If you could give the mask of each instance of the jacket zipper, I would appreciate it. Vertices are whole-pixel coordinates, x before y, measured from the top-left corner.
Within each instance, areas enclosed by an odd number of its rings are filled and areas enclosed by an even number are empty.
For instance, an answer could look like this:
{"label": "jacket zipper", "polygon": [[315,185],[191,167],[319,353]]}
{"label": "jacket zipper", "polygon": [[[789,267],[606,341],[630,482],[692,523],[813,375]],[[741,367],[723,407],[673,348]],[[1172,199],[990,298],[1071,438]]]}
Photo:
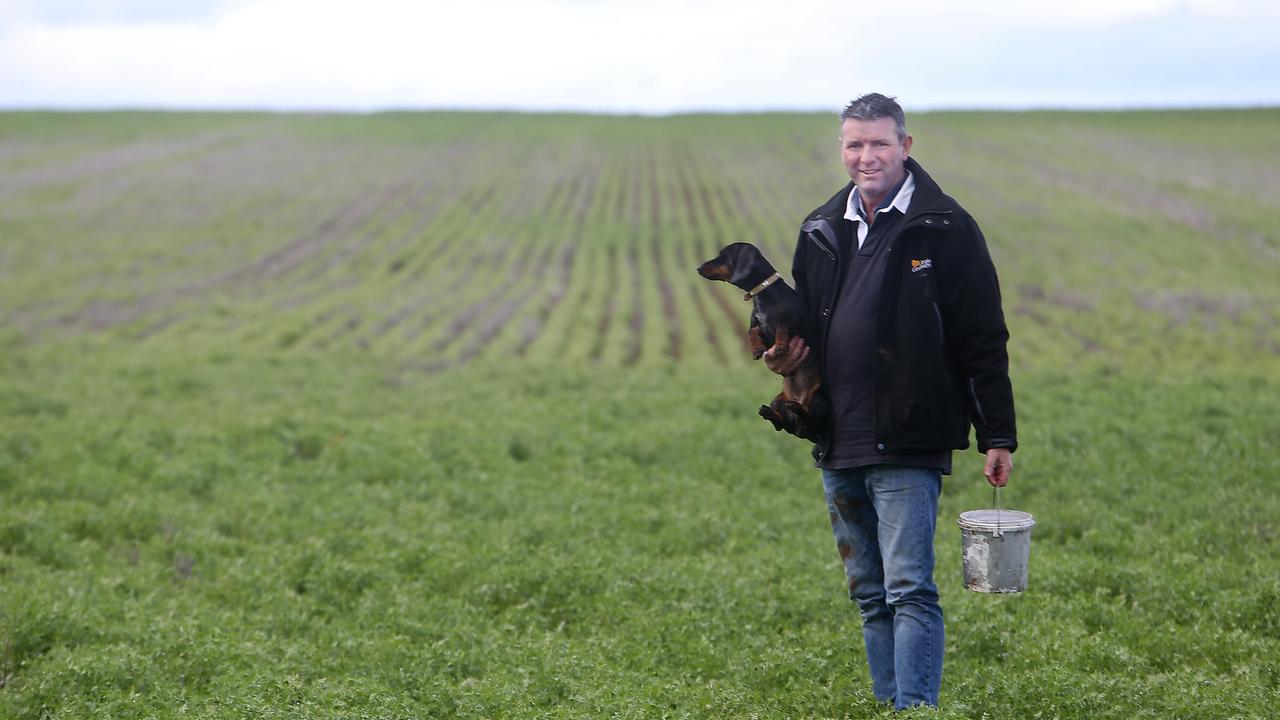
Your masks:
{"label": "jacket zipper", "polygon": [[[833,306],[839,283],[841,272],[840,268],[841,264],[839,258],[831,248],[834,244],[834,237],[830,246],[819,239],[818,234],[822,234],[821,225],[815,221],[811,221],[802,228],[811,241],[818,246],[835,266],[831,286],[831,291],[826,299],[822,314],[822,327],[820,336],[823,340],[825,349],[825,340],[829,332],[829,327],[831,319],[831,307]],[[820,463],[828,449],[829,437],[818,450],[816,457]],[[819,375],[825,378],[825,357],[818,357]],[[824,216],[820,220],[827,221]]]}
{"label": "jacket zipper", "polygon": [[822,215],[817,218],[804,223],[802,229],[815,244],[833,261],[837,259],[833,249],[835,246],[835,236],[827,237],[828,242],[825,243],[818,238],[817,234],[828,235],[821,229],[825,224],[830,230],[830,224],[828,219]]}
{"label": "jacket zipper", "polygon": [[834,253],[826,247],[826,246],[823,242],[819,241],[813,232],[806,233],[812,242],[820,248],[832,261],[836,261],[837,259]]}
{"label": "jacket zipper", "polygon": [[932,303],[937,323],[938,336],[939,340],[939,347],[941,348],[945,346],[945,338],[943,321],[941,316],[940,309],[936,301]]}

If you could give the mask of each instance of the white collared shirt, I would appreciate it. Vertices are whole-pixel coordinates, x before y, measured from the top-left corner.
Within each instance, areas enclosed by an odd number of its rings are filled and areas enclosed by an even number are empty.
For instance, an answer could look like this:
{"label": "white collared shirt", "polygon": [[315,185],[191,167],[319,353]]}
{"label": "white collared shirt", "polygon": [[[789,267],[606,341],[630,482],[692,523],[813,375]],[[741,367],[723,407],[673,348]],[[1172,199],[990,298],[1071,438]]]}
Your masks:
{"label": "white collared shirt", "polygon": [[[858,249],[862,247],[868,234],[870,226],[858,213],[858,203],[860,203],[860,197],[856,184],[849,195],[846,211],[844,218],[857,223],[857,229]],[[876,214],[886,212],[895,208],[905,215],[909,207],[915,188],[914,178],[911,173],[907,172],[904,182],[890,204],[878,210]]]}

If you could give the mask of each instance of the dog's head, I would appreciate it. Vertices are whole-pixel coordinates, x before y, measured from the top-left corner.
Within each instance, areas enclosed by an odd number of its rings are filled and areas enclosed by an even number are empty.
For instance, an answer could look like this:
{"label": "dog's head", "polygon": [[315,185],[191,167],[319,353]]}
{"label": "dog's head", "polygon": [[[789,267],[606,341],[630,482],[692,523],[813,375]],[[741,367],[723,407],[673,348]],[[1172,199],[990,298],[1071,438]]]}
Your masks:
{"label": "dog's head", "polygon": [[736,242],[724,247],[716,257],[703,263],[696,270],[703,278],[728,282],[735,285],[739,285],[757,276],[773,274],[774,270],[756,246],[743,242]]}

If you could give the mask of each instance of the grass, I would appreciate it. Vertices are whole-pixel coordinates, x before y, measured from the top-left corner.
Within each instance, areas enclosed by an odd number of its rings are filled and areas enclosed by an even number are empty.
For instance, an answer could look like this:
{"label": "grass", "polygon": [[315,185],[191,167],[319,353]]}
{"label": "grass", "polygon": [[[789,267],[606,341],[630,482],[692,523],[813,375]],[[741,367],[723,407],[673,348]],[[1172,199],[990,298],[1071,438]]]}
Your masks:
{"label": "grass", "polygon": [[[23,428],[6,437],[0,534],[6,712],[15,717],[63,716],[544,717],[856,717],[882,714],[869,700],[856,619],[842,587],[815,473],[804,471],[803,447],[751,418],[745,387],[762,397],[769,389],[755,369],[716,373],[475,364],[443,375],[393,372],[355,356],[340,363],[218,357],[156,358],[124,352],[95,368],[39,363],[14,368],[0,407]],[[943,717],[1265,717],[1280,685],[1276,530],[1274,380],[1156,381],[1121,375],[1022,377],[1024,446],[1010,499],[1036,513],[1031,590],[1022,597],[986,597],[961,591],[957,513],[989,501],[974,453],[959,457],[941,503],[938,569],[950,631]]]}
{"label": "grass", "polygon": [[[113,116],[91,133],[94,115],[65,117],[46,129],[25,115],[0,115],[0,155],[20,164],[0,184],[0,312],[0,717],[862,718],[892,715],[871,700],[855,609],[849,602],[806,444],[772,432],[753,410],[777,390],[771,375],[742,358],[738,301],[692,274],[694,260],[734,233],[761,233],[767,247],[786,248],[795,218],[830,193],[835,172],[808,155],[827,119],[785,116],[648,119],[394,115],[369,118]],[[1005,503],[1036,514],[1029,592],[998,598],[962,590],[958,513],[991,502],[976,452],[959,453],[941,501],[936,552],[949,633],[942,710],[908,712],[907,718],[1268,718],[1280,700],[1280,505],[1272,486],[1280,474],[1275,239],[1247,195],[1233,215],[1166,175],[1179,201],[1212,215],[1213,245],[1180,206],[1160,206],[1161,222],[1141,220],[1144,204],[1080,193],[1100,140],[1140,139],[1127,180],[1136,189],[1170,163],[1167,152],[1215,121],[1254,128],[1259,152],[1229,158],[1244,173],[1274,161],[1274,111],[1252,113],[924,115],[915,126],[924,164],[978,213],[1000,265],[1011,326],[1022,445]],[[167,140],[233,128],[270,163],[233,143],[101,169],[69,148],[145,142],[152,122]],[[511,155],[548,162],[530,196],[478,218],[488,192],[512,190]],[[544,146],[506,151],[524,127]],[[270,254],[304,237],[298,264]],[[975,162],[1004,145],[997,174]],[[359,160],[344,167],[339,144],[355,142]],[[201,207],[182,207],[193,187],[207,196]],[[633,257],[640,281],[615,275]]]}

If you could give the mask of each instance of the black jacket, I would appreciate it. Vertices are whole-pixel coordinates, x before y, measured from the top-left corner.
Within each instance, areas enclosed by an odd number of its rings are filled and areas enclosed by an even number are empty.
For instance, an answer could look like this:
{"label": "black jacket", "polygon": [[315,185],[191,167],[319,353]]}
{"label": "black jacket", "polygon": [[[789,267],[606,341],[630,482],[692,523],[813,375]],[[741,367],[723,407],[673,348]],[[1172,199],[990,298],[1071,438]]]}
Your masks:
{"label": "black jacket", "polygon": [[[908,157],[905,168],[913,174],[916,189],[897,236],[884,239],[890,242],[877,324],[875,355],[875,422],[877,450],[893,454],[967,448],[970,423],[975,427],[979,451],[997,447],[1017,448],[1015,417],[1006,346],[1008,334],[1003,315],[996,272],[982,235],[974,220],[928,176],[920,165]],[[819,360],[825,382],[825,340],[844,268],[837,249],[836,224],[842,222],[852,182],[807,217],[800,230],[793,262],[793,279],[806,307],[807,342]],[[827,450],[826,437],[815,444],[814,457],[820,460]]]}

